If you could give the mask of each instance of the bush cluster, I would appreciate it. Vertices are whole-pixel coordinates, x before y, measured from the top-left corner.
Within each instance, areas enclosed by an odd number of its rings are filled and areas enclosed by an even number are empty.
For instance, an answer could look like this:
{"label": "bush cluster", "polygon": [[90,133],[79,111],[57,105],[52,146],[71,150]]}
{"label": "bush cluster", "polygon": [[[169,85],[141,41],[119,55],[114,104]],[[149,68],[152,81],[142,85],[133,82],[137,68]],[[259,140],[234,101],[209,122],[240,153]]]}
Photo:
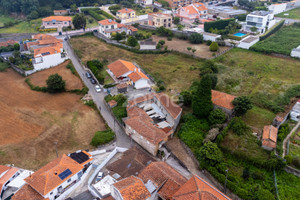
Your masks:
{"label": "bush cluster", "polygon": [[30,78],[26,78],[25,81],[31,89],[31,90],[44,92],[48,92],[47,87],[42,87],[33,85],[30,80]]}
{"label": "bush cluster", "polygon": [[110,129],[103,131],[97,131],[92,139],[91,143],[90,144],[95,147],[97,147],[97,146],[105,144],[113,140],[115,136],[114,132]]}
{"label": "bush cluster", "polygon": [[93,59],[95,60],[87,61],[87,67],[91,70],[95,77],[98,81],[100,84],[104,84],[104,78],[102,74],[101,75],[101,70],[105,70],[103,69],[103,65],[99,60]]}
{"label": "bush cluster", "polygon": [[227,19],[223,20],[219,20],[210,22],[205,22],[204,24],[204,28],[205,32],[210,32],[208,31],[212,28],[213,29],[219,29],[217,30],[225,29],[225,27],[229,25],[230,22],[234,22],[236,20],[234,19]]}

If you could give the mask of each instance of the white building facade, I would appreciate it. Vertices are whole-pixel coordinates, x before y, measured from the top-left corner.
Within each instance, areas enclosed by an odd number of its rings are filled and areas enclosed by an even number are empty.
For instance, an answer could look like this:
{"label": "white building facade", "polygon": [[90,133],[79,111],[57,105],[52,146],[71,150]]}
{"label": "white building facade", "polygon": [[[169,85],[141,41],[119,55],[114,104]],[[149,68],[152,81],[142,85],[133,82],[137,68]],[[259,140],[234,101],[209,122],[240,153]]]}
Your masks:
{"label": "white building facade", "polygon": [[[275,25],[276,21],[274,18],[274,14],[270,12],[266,11],[255,11],[247,15],[246,22],[243,26],[243,30],[247,32],[258,32],[262,34]],[[257,30],[255,31],[251,31],[252,26],[253,27],[256,27]]]}

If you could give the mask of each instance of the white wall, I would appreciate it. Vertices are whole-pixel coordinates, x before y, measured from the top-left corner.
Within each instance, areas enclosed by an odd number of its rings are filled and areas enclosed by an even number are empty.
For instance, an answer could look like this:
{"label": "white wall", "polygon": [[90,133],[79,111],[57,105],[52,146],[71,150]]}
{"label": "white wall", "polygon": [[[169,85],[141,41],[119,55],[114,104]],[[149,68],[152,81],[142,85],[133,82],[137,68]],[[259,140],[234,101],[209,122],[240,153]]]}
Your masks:
{"label": "white wall", "polygon": [[155,50],[156,49],[156,45],[140,45],[140,49],[143,50]]}
{"label": "white wall", "polygon": [[293,49],[291,53],[291,57],[295,57],[300,58],[300,45],[297,49]]}
{"label": "white wall", "polygon": [[217,38],[221,38],[221,35],[214,36],[203,33],[202,32],[203,36],[203,40],[207,41],[208,40],[212,41],[216,41]]}
{"label": "white wall", "polygon": [[249,37],[254,37],[252,36],[248,36],[246,37],[241,41],[240,42],[238,45],[238,47],[245,49],[248,49],[260,40],[258,39],[260,38],[256,37],[258,38],[250,43],[243,42],[243,40],[247,39]]}
{"label": "white wall", "polygon": [[46,69],[51,67],[56,66],[62,63],[69,58],[67,56],[63,58],[61,58],[61,53],[56,53],[58,54],[47,55],[49,56],[43,56],[43,61],[42,63],[34,64],[33,65],[35,70],[40,71],[38,70]]}
{"label": "white wall", "polygon": [[136,89],[149,88],[150,86],[147,79],[141,79],[137,81],[136,81],[134,85],[134,86]]}
{"label": "white wall", "polygon": [[269,6],[269,10],[272,11],[273,11],[274,16],[275,15],[285,11],[287,6],[287,3],[283,3],[281,4],[273,4]]}
{"label": "white wall", "polygon": [[[2,188],[2,190],[0,190],[0,194],[1,196],[3,190],[4,192],[7,188],[7,184],[5,187],[5,184],[11,181],[15,178],[20,174],[20,171],[18,171],[13,175],[12,175],[10,179],[6,182],[4,184]],[[0,200],[2,199],[0,195]]]}

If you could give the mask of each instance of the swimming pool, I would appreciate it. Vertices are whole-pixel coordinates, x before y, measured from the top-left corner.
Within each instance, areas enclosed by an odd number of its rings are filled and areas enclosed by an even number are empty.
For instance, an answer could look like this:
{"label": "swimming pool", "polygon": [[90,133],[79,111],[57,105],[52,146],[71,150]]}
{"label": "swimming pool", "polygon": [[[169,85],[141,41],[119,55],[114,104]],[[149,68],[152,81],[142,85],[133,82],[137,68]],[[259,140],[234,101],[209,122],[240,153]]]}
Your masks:
{"label": "swimming pool", "polygon": [[242,37],[247,34],[239,32],[237,33],[235,33],[234,36],[241,37]]}

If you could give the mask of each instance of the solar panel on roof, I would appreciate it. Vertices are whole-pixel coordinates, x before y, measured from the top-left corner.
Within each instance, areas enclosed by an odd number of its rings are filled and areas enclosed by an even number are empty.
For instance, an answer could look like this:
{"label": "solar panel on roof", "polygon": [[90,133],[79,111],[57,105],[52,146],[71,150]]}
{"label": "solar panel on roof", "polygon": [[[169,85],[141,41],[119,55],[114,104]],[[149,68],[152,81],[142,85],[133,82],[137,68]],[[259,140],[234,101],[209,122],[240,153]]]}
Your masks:
{"label": "solar panel on roof", "polygon": [[68,169],[58,175],[59,176],[61,180],[63,180],[68,177],[68,176],[72,174],[72,172]]}
{"label": "solar panel on roof", "polygon": [[50,55],[50,52],[46,52],[41,54],[43,55],[41,56]]}
{"label": "solar panel on roof", "polygon": [[89,156],[87,155],[83,152],[76,153],[75,151],[75,153],[71,153],[70,156],[71,158],[80,164],[81,164],[87,161],[88,159],[89,161]]}

